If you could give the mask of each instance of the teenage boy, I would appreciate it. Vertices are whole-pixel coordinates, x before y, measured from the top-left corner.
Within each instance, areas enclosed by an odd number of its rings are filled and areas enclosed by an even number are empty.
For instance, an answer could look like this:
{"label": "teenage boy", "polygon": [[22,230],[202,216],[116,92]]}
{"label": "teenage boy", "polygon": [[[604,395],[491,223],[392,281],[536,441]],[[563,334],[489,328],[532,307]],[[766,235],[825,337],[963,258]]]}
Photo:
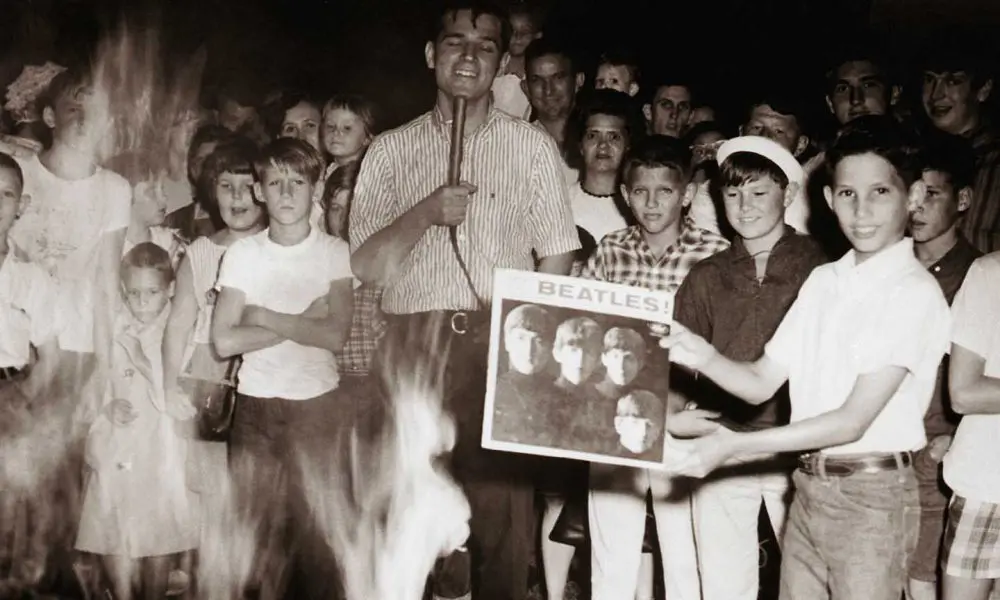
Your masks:
{"label": "teenage boy", "polygon": [[868,115],[884,115],[889,113],[898,100],[901,90],[899,86],[892,83],[882,50],[871,39],[858,43],[857,38],[848,38],[852,40],[836,50],[836,55],[829,62],[829,69],[826,73],[826,104],[831,113],[841,126],[858,117]]}
{"label": "teenage boy", "polygon": [[[719,168],[712,184],[721,198],[727,220],[736,234],[731,247],[695,265],[676,294],[674,320],[706,339],[721,353],[733,360],[756,360],[763,354],[765,342],[772,336],[812,269],[826,262],[822,250],[812,239],[799,235],[784,222],[785,209],[794,201],[803,171],[791,153],[774,141],[754,135],[729,139],[718,149]],[[706,480],[694,494],[694,518],[704,600],[756,600],[759,590],[759,553],[758,520],[762,499],[778,541],[783,531],[790,488],[789,469],[776,458],[745,469],[731,469]],[[759,406],[752,406],[714,386],[695,383],[686,396],[701,409],[716,412],[723,421],[756,431],[787,423],[788,398],[784,388]],[[696,412],[686,411],[682,395],[669,396],[668,415],[672,435],[689,438],[703,432],[686,429]]]}
{"label": "teenage boy", "polygon": [[[936,279],[949,304],[953,301],[971,265],[981,254],[958,230],[961,217],[970,204],[975,165],[972,149],[967,139],[940,132],[928,132],[924,140],[925,147],[922,178],[928,193],[911,211],[909,228],[917,259]],[[924,419],[928,445],[917,454],[914,466],[919,486],[921,508],[919,536],[916,549],[909,563],[909,599],[914,600],[935,600],[938,596],[938,559],[949,495],[941,482],[940,463],[948,449],[955,431],[957,419],[952,411],[947,392],[947,378],[948,360],[946,356],[939,369],[931,402]]]}
{"label": "teenage boy", "polygon": [[[330,598],[332,593],[327,570],[334,568],[316,535],[298,468],[299,453],[307,460],[318,460],[337,429],[336,420],[344,419],[345,401],[337,391],[340,377],[334,355],[348,338],[352,319],[354,286],[347,243],[312,227],[309,220],[314,189],[322,171],[322,159],[313,147],[299,139],[281,138],[268,145],[255,162],[255,196],[266,203],[269,219],[267,229],[231,244],[222,261],[218,280],[219,292],[211,327],[212,342],[221,358],[243,355],[238,384],[240,410],[233,424],[230,443],[230,459],[239,500],[249,504],[252,516],[276,525],[284,520],[286,502],[293,544],[291,551],[305,579],[296,597]],[[258,573],[260,586],[276,586],[278,594],[284,584],[281,571]],[[287,489],[275,484],[286,477]],[[283,535],[279,526],[271,535]]]}
{"label": "teenage boy", "polygon": [[643,113],[648,125],[648,131],[652,134],[678,138],[682,136],[688,124],[692,110],[692,92],[691,85],[683,79],[673,78],[661,78],[656,84],[650,88],[650,99],[643,107]]}
{"label": "teenage boy", "polygon": [[[695,228],[681,213],[695,192],[690,180],[691,151],[678,139],[654,135],[634,147],[624,162],[622,191],[639,224],[605,236],[584,270],[582,277],[675,293],[694,264],[727,248],[729,243],[719,235]],[[593,464],[591,470],[589,514],[592,554],[592,593],[595,600],[617,599],[635,594],[646,518],[646,494],[651,491],[662,555],[666,595],[677,600],[695,599],[700,594],[690,512],[689,498],[673,479],[645,470]]]}
{"label": "teenage boy", "polygon": [[923,79],[922,100],[924,110],[933,125],[939,130],[971,139],[976,157],[976,175],[971,204],[964,217],[961,230],[968,240],[981,251],[988,253],[1000,249],[1000,146],[994,123],[989,123],[986,112],[994,81],[990,70],[993,64],[984,59],[981,47],[971,42],[967,35],[962,41],[950,36],[936,39],[928,54],[922,58]]}
{"label": "teenage boy", "polygon": [[1000,554],[1000,466],[995,459],[997,432],[1000,427],[1000,310],[1000,253],[995,253],[977,259],[971,266],[952,307],[954,323],[949,371],[950,398],[955,411],[963,415],[950,449],[944,459],[944,479],[954,492],[948,511],[948,522],[942,549],[943,596],[944,600],[987,600],[1000,575],[997,558]]}
{"label": "teenage boy", "polygon": [[580,153],[582,157],[582,170],[579,180],[568,188],[575,223],[598,241],[607,234],[627,227],[631,214],[620,195],[619,174],[622,161],[635,131],[634,109],[630,96],[615,90],[605,89],[595,91],[579,111],[579,123],[582,134],[580,142]]}
{"label": "teenage boy", "polygon": [[596,90],[611,89],[625,93],[629,96],[634,97],[639,93],[639,66],[636,60],[623,52],[609,52],[603,54],[599,57],[595,73],[594,86]]}
{"label": "teenage boy", "polygon": [[690,454],[666,465],[671,472],[702,477],[729,460],[789,452],[803,452],[793,477],[796,490],[785,529],[780,599],[812,598],[898,600],[907,583],[906,564],[915,544],[920,505],[912,455],[927,443],[922,420],[929,404],[937,369],[947,347],[950,316],[939,286],[914,256],[912,239],[905,237],[909,211],[927,192],[920,176],[918,149],[891,116],[857,118],[840,132],[826,155],[833,183],[823,191],[853,249],[837,262],[815,268],[757,361],[735,362],[677,322],[661,344],[669,348],[671,361],[684,365],[753,405],[766,403],[787,381],[790,387],[791,425],[740,433],[724,428],[681,446]]}

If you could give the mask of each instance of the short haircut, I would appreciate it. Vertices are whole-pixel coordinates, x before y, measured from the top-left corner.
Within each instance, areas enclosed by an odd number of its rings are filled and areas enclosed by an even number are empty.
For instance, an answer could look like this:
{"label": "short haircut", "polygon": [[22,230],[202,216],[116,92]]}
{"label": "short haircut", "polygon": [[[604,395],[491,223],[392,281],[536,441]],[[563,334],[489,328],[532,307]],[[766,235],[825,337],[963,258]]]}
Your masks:
{"label": "short haircut", "polygon": [[690,179],[691,149],[680,139],[659,135],[653,135],[645,138],[630,148],[623,161],[622,172],[622,182],[630,187],[635,170],[640,167],[649,168],[669,168],[678,171],[684,180]]}
{"label": "short haircut", "polygon": [[891,115],[866,115],[855,119],[843,126],[826,152],[826,163],[829,175],[833,178],[837,165],[847,157],[871,153],[880,156],[892,165],[904,183],[908,187],[920,177],[921,171],[920,145],[915,133],[901,125]]}
{"label": "short haircut", "polygon": [[17,161],[9,155],[4,153],[0,153],[0,170],[7,170],[12,171],[19,186],[23,189],[24,181],[23,171]]}
{"label": "short haircut", "polygon": [[878,35],[871,32],[864,31],[855,34],[844,36],[843,41],[837,44],[830,50],[826,61],[827,67],[825,71],[825,87],[827,95],[832,94],[834,87],[837,83],[837,71],[845,64],[852,62],[867,62],[873,65],[888,89],[893,83],[893,74],[888,50],[883,42],[884,36]]}
{"label": "short haircut", "polygon": [[567,346],[579,347],[589,350],[595,354],[600,354],[602,347],[603,333],[598,323],[589,317],[574,317],[564,321],[556,328],[554,348],[557,349]]}
{"label": "short haircut", "polygon": [[466,10],[470,11],[473,23],[477,24],[478,19],[482,16],[493,16],[499,20],[501,27],[500,50],[505,51],[509,42],[510,34],[509,12],[501,3],[491,0],[444,0],[440,2],[432,24],[429,40],[436,44],[446,28],[446,20],[453,20],[460,11]]}
{"label": "short haircut", "polygon": [[738,186],[767,177],[773,180],[783,189],[787,188],[789,181],[788,177],[776,163],[762,155],[752,152],[735,152],[729,156],[720,164],[713,186],[717,189],[733,186]]}
{"label": "short haircut", "polygon": [[640,78],[640,69],[638,59],[631,53],[623,49],[614,49],[600,55],[597,62],[595,71],[602,66],[606,65],[614,67],[626,67],[632,82],[638,83]]}
{"label": "short haircut", "polygon": [[206,144],[213,143],[217,144],[227,139],[231,139],[236,136],[223,126],[215,124],[209,124],[198,127],[191,140],[188,151],[188,164],[194,161],[194,158],[201,147]]}
{"label": "short haircut", "polygon": [[260,90],[259,84],[248,74],[244,73],[234,75],[220,87],[215,95],[215,100],[216,108],[221,108],[225,100],[230,100],[243,107],[252,107],[256,108],[262,103],[263,95]]}
{"label": "short haircut", "polygon": [[203,202],[202,207],[209,215],[215,225],[220,229],[225,227],[219,212],[218,200],[216,194],[216,184],[223,173],[254,175],[254,163],[258,150],[255,143],[247,138],[231,134],[220,141],[215,149],[206,159],[199,179],[197,183],[198,199]]}
{"label": "short haircut", "polygon": [[718,133],[727,139],[731,137],[730,133],[722,124],[717,121],[703,121],[693,126],[685,133],[684,138],[685,143],[689,146],[693,145],[698,137],[704,134],[713,132]]}
{"label": "short haircut", "polygon": [[973,90],[978,90],[995,76],[991,67],[995,64],[996,55],[991,41],[984,41],[981,35],[960,27],[948,26],[935,33],[924,46],[918,50],[916,63],[922,71],[928,71],[937,73],[950,72],[964,72],[971,76]]}
{"label": "short haircut", "polygon": [[170,255],[165,249],[152,242],[144,242],[136,245],[125,254],[121,262],[121,275],[124,279],[127,269],[151,269],[159,272],[165,283],[172,283],[175,276]]}
{"label": "short haircut", "polygon": [[342,94],[333,96],[322,106],[322,116],[324,120],[330,111],[341,109],[348,111],[358,116],[363,123],[369,136],[373,136],[378,133],[376,117],[376,108],[374,104],[364,96],[356,94]]}
{"label": "short haircut", "polygon": [[680,72],[661,72],[650,78],[649,85],[642,86],[644,91],[642,95],[646,103],[652,103],[660,89],[668,87],[683,87],[688,91],[691,97],[692,106],[694,106],[697,100],[696,87],[690,76]]}
{"label": "short haircut", "polygon": [[549,311],[540,306],[532,304],[523,304],[510,311],[504,321],[504,336],[508,335],[513,329],[523,329],[537,333],[550,340],[553,334],[553,319]]}
{"label": "short haircut", "polygon": [[624,122],[626,133],[631,141],[643,132],[641,124],[639,109],[632,97],[625,93],[612,89],[601,89],[591,91],[581,103],[577,112],[577,129],[582,140],[582,133],[586,131],[588,119],[596,115],[601,115],[621,118]]}
{"label": "short haircut", "polygon": [[944,132],[936,129],[925,132],[923,140],[923,150],[921,163],[922,171],[934,171],[939,172],[947,176],[952,188],[956,191],[973,186],[976,172],[975,152],[970,141],[966,138]]}
{"label": "short haircut", "polygon": [[753,111],[760,106],[767,106],[773,111],[781,115],[795,118],[800,131],[804,133],[807,129],[806,111],[802,103],[800,90],[791,90],[786,86],[777,84],[757,93],[753,96],[746,112],[744,123],[748,121]]}
{"label": "short haircut", "polygon": [[76,95],[79,91],[91,88],[94,84],[93,72],[90,68],[80,65],[73,65],[56,75],[38,98],[37,105],[40,113],[46,107],[53,108],[60,99],[69,95]]}
{"label": "short haircut", "polygon": [[530,70],[532,63],[536,60],[546,56],[557,56],[563,58],[569,63],[571,74],[575,76],[580,70],[574,51],[568,39],[563,35],[547,35],[531,41],[525,52],[525,69]]}
{"label": "short haircut", "polygon": [[314,185],[318,182],[322,172],[323,166],[319,152],[306,142],[298,139],[290,138],[280,138],[271,142],[261,149],[254,161],[254,170],[259,181],[263,181],[263,176],[267,169],[276,167],[282,170],[286,169],[303,175]]}
{"label": "short haircut", "polygon": [[537,2],[526,0],[522,0],[517,2],[512,3],[508,9],[508,17],[521,16],[527,17],[534,25],[536,30],[540,30],[544,27],[546,16],[546,10]]}
{"label": "short haircut", "polygon": [[640,358],[644,358],[646,351],[646,344],[641,334],[630,328],[615,327],[608,330],[604,336],[603,343],[603,350],[606,352],[617,349],[629,352]]}

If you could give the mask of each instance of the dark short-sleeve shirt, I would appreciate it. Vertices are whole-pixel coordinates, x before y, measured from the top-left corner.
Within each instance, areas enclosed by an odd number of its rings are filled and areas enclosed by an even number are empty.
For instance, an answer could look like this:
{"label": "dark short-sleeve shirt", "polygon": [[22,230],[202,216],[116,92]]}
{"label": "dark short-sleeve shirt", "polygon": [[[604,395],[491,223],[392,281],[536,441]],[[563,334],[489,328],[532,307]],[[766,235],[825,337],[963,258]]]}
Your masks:
{"label": "dark short-sleeve shirt", "polygon": [[[960,235],[955,246],[934,264],[929,267],[929,272],[936,278],[949,305],[951,305],[971,265],[982,253],[964,237]],[[957,427],[958,416],[950,410],[947,385],[948,357],[946,356],[939,367],[934,390],[928,410],[923,419],[928,439],[943,435],[952,435]]]}
{"label": "dark short-sleeve shirt", "polygon": [[[800,288],[814,268],[827,262],[824,252],[814,240],[789,229],[773,248],[762,280],[757,279],[754,260],[738,237],[731,248],[704,260],[694,266],[677,293],[675,300],[675,320],[711,343],[723,355],[733,360],[747,362],[755,361],[763,355],[765,345],[774,333],[797,296]],[[729,394],[702,377],[691,391],[700,408],[719,411],[727,422],[749,429],[763,429],[787,423],[789,410],[787,388],[783,387],[772,399],[757,407]]]}

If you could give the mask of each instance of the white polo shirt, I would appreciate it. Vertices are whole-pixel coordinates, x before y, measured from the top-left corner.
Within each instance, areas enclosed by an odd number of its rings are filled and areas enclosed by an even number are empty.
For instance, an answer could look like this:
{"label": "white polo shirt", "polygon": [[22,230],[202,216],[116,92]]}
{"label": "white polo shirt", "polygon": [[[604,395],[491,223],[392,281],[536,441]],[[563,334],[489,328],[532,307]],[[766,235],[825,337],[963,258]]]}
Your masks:
{"label": "white polo shirt", "polygon": [[929,405],[939,364],[948,348],[950,325],[950,310],[937,282],[915,258],[912,239],[906,238],[857,266],[853,249],[837,262],[818,267],[811,273],[782,323],[764,349],[768,357],[786,367],[789,377],[792,422],[802,421],[840,408],[847,400],[859,376],[891,366],[905,367],[908,372],[903,382],[859,441],[823,450],[827,454],[872,453],[917,450],[926,445],[923,417]]}
{"label": "white polo shirt", "polygon": [[[972,264],[952,306],[953,322],[952,342],[985,359],[984,376],[1000,379],[1000,252],[995,252],[978,259]],[[997,440],[1000,440],[1000,414],[970,414],[963,416],[944,461],[943,472],[946,483],[959,495],[968,499],[1000,504],[1000,461],[996,460]]]}
{"label": "white polo shirt", "polygon": [[[244,291],[246,305],[256,305],[286,314],[301,314],[315,300],[328,294],[331,282],[341,279],[353,279],[347,242],[313,229],[308,237],[294,246],[282,246],[271,241],[266,230],[235,242],[223,256],[217,285]],[[339,382],[336,360],[330,350],[302,345],[286,339],[275,346],[246,353],[238,375],[238,389],[240,393],[255,397],[303,400],[314,398],[336,388]]]}
{"label": "white polo shirt", "polygon": [[30,344],[40,345],[54,335],[54,308],[56,296],[55,282],[37,265],[18,259],[9,252],[0,265],[0,351],[0,367],[22,368],[30,361]]}

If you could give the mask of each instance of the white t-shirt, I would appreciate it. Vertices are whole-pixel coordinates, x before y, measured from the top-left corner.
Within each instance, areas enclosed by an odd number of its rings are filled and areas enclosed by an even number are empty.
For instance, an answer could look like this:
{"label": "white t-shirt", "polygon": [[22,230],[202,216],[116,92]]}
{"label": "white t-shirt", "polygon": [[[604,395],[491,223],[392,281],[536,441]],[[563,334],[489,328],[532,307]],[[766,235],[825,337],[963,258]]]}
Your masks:
{"label": "white t-shirt", "polygon": [[[218,286],[243,291],[247,305],[255,305],[286,314],[301,314],[318,298],[327,296],[332,281],[351,278],[349,247],[347,243],[313,228],[305,240],[293,246],[282,246],[271,241],[266,230],[233,243],[223,257],[219,273]],[[329,350],[306,346],[287,340],[274,346],[244,354],[239,374],[238,391],[254,397],[302,400],[314,398],[337,387],[339,379],[335,357]]]}
{"label": "white t-shirt", "polygon": [[31,344],[39,345],[46,341],[54,334],[52,313],[55,290],[54,282],[39,266],[19,260],[9,253],[0,265],[0,347],[0,367],[21,368],[29,363]]}
{"label": "white t-shirt", "polygon": [[788,369],[792,423],[840,409],[848,398],[859,376],[876,372],[888,366],[904,367],[908,371],[899,388],[859,441],[822,450],[825,454],[872,453],[918,450],[927,444],[923,419],[930,402],[939,364],[948,348],[950,321],[949,307],[935,279],[914,257],[912,239],[907,238],[857,265],[853,249],[837,262],[817,267],[807,279],[790,309],[765,349],[766,355]]}
{"label": "white t-shirt", "polygon": [[597,196],[584,191],[580,182],[575,182],[569,189],[570,202],[575,224],[585,230],[593,236],[595,242],[599,242],[607,234],[627,227],[627,223],[624,217],[614,202],[613,196]]}
{"label": "white t-shirt", "polygon": [[[953,322],[952,341],[985,359],[984,376],[1000,379],[1000,252],[995,252],[978,259],[972,264],[952,306]],[[973,500],[1000,504],[1000,463],[996,459],[997,440],[1000,440],[1000,414],[969,414],[963,416],[944,460],[943,471],[945,481],[958,495]]]}
{"label": "white t-shirt", "polygon": [[78,180],[67,180],[59,178],[42,165],[37,156],[19,161],[24,175],[24,211],[10,231],[10,240],[16,252],[44,269],[56,280],[57,290],[54,313],[60,349],[78,352],[93,352],[95,282],[99,276],[99,251],[104,235],[127,228],[130,218],[132,192],[129,183],[116,173],[99,168],[91,177]]}

